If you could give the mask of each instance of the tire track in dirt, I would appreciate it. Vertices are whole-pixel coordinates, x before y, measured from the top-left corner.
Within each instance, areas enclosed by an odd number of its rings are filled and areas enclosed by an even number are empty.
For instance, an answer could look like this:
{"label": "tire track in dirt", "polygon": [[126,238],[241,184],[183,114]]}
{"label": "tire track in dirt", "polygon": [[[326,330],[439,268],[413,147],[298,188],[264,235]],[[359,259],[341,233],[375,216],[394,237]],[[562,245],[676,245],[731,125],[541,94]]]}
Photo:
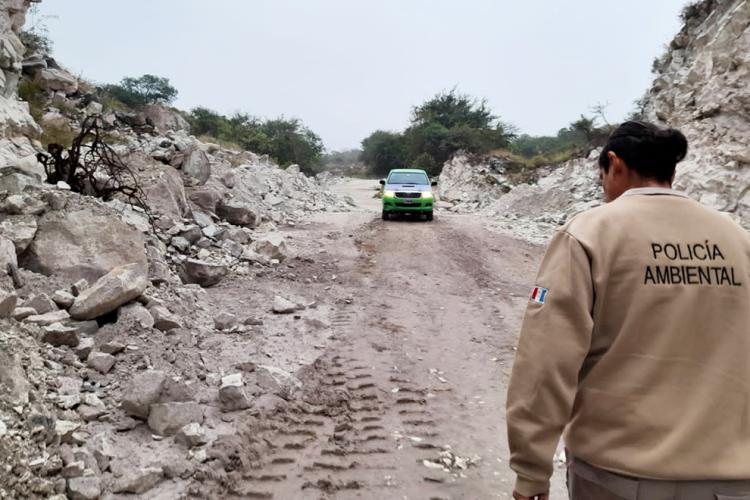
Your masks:
{"label": "tire track in dirt", "polygon": [[526,300],[524,296],[540,250],[506,237],[495,236],[459,217],[439,217],[435,223],[374,220],[350,231],[359,252],[338,263],[354,303],[340,308],[329,317],[333,332],[332,343],[301,377],[304,391],[281,409],[259,415],[243,434],[254,445],[229,491],[237,498],[306,499],[461,499],[510,498],[512,476],[507,466],[504,420],[504,397],[517,329]]}

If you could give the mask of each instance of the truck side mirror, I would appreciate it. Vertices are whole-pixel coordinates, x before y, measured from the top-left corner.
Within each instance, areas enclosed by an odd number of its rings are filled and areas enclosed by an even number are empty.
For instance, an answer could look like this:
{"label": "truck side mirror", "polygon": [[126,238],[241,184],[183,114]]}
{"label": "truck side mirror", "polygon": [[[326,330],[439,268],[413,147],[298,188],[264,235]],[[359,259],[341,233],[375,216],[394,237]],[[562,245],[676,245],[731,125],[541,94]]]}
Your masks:
{"label": "truck side mirror", "polygon": [[380,185],[385,186],[386,182],[384,179],[382,179],[379,181]]}
{"label": "truck side mirror", "polygon": [[431,186],[436,186],[438,185],[438,181],[434,180],[431,182]]}

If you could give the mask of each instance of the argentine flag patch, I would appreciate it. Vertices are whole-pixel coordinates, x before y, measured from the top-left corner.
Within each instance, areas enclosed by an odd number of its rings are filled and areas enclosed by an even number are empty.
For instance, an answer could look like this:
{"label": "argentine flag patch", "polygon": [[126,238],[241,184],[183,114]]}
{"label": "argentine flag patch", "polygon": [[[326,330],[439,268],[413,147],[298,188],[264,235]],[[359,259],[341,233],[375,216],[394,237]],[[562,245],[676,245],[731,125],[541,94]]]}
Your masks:
{"label": "argentine flag patch", "polygon": [[534,287],[531,294],[531,301],[541,304],[545,303],[548,293],[548,289],[539,287]]}

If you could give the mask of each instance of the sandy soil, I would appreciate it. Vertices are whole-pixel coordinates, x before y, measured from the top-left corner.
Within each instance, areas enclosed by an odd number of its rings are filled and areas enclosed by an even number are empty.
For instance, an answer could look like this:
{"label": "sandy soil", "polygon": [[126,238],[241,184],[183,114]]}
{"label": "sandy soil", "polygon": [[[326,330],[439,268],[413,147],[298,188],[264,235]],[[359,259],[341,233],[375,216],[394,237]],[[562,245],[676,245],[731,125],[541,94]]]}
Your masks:
{"label": "sandy soil", "polygon": [[[297,499],[472,499],[511,498],[513,476],[509,468],[504,416],[505,396],[520,322],[543,248],[488,231],[473,217],[438,212],[434,222],[411,220],[380,221],[374,181],[350,180],[335,186],[335,191],[352,196],[362,210],[353,213],[320,215],[307,226],[290,230],[300,262],[310,262],[306,269],[297,269],[296,281],[280,288],[303,295],[316,294],[328,316],[329,333],[314,337],[315,362],[296,373],[304,385],[299,396],[267,412],[256,413],[237,423],[239,434],[227,442],[228,454],[236,456],[237,467],[220,480],[222,497]],[[560,469],[554,479],[552,498],[564,498]],[[304,362],[310,359],[310,342],[297,340],[309,350],[293,347]],[[328,284],[320,284],[321,266],[327,266]],[[220,492],[202,490],[209,497]]]}

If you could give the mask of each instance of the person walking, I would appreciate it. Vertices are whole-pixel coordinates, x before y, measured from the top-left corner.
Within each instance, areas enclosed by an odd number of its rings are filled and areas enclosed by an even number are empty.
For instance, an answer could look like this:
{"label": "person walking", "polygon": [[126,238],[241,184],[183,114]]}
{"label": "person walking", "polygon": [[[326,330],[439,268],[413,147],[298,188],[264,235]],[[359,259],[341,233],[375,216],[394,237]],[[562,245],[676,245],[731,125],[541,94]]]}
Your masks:
{"label": "person walking", "polygon": [[569,494],[572,500],[750,500],[750,234],[726,215],[704,206],[671,188],[676,166],[687,154],[687,139],[679,131],[632,120],[619,126],[609,137],[598,161],[607,204],[577,215],[556,233],[543,260],[524,320],[508,393],[507,419],[511,467],[517,475],[514,499],[547,499],[555,451],[562,434],[567,449]]}

